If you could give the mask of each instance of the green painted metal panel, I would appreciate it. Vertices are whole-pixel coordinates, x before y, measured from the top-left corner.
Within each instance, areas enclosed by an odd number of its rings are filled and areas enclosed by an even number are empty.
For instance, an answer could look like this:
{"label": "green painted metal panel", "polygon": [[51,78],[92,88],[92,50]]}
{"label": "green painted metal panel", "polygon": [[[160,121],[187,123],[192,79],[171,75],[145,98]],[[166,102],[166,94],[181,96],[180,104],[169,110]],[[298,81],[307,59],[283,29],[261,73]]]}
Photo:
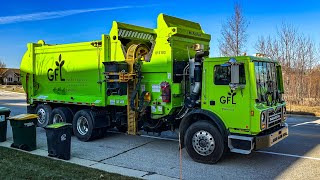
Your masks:
{"label": "green painted metal panel", "polygon": [[[22,82],[25,88],[27,80],[26,79],[27,73],[29,73],[28,88],[28,98],[31,99],[53,101],[59,101],[73,103],[87,103],[91,105],[93,104],[97,106],[105,106],[105,85],[103,72],[105,71],[102,62],[109,60],[106,50],[109,46],[109,41],[107,36],[103,35],[102,37],[104,44],[100,41],[87,42],[70,44],[57,45],[35,44],[28,44],[29,48],[21,63]],[[102,46],[96,47],[91,43],[97,43],[102,44]],[[29,52],[30,56],[27,55]]]}

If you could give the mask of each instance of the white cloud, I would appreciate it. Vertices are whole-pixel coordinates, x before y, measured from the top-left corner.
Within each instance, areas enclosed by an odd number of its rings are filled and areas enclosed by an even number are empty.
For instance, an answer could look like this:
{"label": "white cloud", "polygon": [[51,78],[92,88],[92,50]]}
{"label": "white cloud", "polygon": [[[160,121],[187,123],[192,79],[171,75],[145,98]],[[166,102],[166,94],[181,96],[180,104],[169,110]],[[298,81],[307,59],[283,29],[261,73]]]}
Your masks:
{"label": "white cloud", "polygon": [[17,23],[21,22],[30,21],[34,21],[50,19],[61,18],[67,16],[76,15],[76,14],[93,12],[102,11],[106,11],[122,9],[137,8],[148,7],[153,6],[155,5],[149,5],[147,6],[122,6],[118,7],[102,8],[84,9],[70,10],[60,11],[46,12],[42,12],[27,14],[23,14],[11,16],[4,16],[0,17],[0,25],[3,24]]}

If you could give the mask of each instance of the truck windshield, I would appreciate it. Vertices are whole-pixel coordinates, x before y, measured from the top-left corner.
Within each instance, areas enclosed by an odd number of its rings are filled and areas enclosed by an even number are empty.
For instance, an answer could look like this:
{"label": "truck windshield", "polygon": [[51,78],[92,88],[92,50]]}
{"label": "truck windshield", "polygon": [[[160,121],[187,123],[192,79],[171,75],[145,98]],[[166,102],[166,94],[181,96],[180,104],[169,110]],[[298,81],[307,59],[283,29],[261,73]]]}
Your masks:
{"label": "truck windshield", "polygon": [[255,64],[255,74],[257,86],[258,100],[261,102],[265,102],[270,101],[269,97],[273,98],[272,99],[271,101],[277,100],[279,97],[277,93],[278,93],[278,88],[277,71],[276,64],[271,62],[254,62]]}

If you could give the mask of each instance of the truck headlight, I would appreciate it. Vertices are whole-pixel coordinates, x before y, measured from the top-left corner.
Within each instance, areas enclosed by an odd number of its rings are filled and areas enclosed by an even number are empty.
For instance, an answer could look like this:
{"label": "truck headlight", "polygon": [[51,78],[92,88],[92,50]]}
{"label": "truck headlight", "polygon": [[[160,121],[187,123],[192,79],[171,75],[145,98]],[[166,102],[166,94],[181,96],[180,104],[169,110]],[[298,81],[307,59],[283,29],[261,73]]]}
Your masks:
{"label": "truck headlight", "polygon": [[261,130],[267,129],[266,128],[266,116],[265,112],[262,112],[260,116],[260,120]]}
{"label": "truck headlight", "polygon": [[286,110],[286,106],[283,106],[283,115],[284,119],[283,117],[284,121],[286,118],[286,112],[287,114]]}

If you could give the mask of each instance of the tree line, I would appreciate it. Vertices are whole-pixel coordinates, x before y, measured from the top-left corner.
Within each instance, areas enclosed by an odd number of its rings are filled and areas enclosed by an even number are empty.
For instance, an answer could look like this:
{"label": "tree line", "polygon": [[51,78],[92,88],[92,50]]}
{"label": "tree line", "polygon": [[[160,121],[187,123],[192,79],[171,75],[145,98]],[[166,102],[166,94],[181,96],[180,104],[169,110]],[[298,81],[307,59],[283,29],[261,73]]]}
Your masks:
{"label": "tree line", "polygon": [[[277,27],[277,33],[273,35],[260,36],[255,44],[255,48],[256,52],[263,54],[267,57],[277,60],[281,63],[282,67],[285,92],[285,100],[290,104],[314,106],[320,105],[319,98],[320,100],[320,66],[319,64],[320,44],[318,45],[307,35],[298,31],[298,29],[292,25],[284,22],[280,27]],[[239,56],[245,48],[248,36],[247,31],[249,22],[244,16],[240,5],[237,2],[234,7],[234,14],[222,25],[221,38],[219,41],[219,49],[222,56]]]}

